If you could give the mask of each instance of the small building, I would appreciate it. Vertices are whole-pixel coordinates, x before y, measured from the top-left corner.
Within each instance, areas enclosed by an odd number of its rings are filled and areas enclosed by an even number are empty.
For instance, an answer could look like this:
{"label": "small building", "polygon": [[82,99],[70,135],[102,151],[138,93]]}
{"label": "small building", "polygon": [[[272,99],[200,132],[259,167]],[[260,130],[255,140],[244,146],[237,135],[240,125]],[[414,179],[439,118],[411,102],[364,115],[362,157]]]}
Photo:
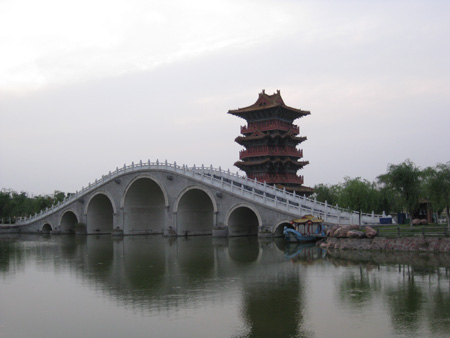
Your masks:
{"label": "small building", "polygon": [[299,136],[300,130],[298,126],[293,124],[294,120],[309,115],[309,111],[293,108],[285,105],[279,90],[271,96],[263,90],[254,104],[247,107],[228,111],[229,114],[242,118],[247,121],[247,125],[241,127],[241,135],[236,138],[236,142],[244,147],[240,152],[238,161],[234,165],[245,172],[248,178],[271,184],[302,195],[309,195],[313,192],[312,188],[303,186],[304,180],[303,176],[296,175],[298,171],[310,162],[302,160],[304,152],[296,146],[306,140],[306,136]]}

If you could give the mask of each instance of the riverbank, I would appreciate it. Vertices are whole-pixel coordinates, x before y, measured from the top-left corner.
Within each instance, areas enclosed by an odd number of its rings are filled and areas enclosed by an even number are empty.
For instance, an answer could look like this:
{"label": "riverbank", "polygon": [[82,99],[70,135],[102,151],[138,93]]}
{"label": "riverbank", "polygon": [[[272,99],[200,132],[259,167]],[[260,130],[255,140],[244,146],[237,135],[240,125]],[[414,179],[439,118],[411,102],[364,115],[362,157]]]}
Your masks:
{"label": "riverbank", "polygon": [[384,250],[389,251],[408,251],[427,252],[450,253],[450,238],[435,237],[413,237],[391,238],[382,237],[366,238],[343,238],[327,237],[327,238],[317,243],[317,245],[324,249],[337,250],[376,250],[380,251]]}

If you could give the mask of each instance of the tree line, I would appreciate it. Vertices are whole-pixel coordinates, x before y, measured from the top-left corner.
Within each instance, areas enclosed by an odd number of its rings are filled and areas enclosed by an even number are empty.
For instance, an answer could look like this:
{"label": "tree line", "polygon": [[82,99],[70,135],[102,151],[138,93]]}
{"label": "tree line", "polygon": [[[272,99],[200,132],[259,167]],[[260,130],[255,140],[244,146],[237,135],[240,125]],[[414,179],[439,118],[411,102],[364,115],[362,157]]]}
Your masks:
{"label": "tree line", "polygon": [[315,192],[313,196],[319,201],[351,210],[355,210],[367,213],[373,212],[391,214],[406,212],[410,215],[414,215],[417,211],[421,202],[429,203],[432,207],[433,211],[439,215],[445,210],[449,221],[450,187],[450,162],[437,164],[436,166],[421,169],[408,159],[399,164],[389,164],[386,173],[379,175],[375,181],[371,182],[365,179],[346,177],[343,183],[333,185],[319,184],[314,187]]}
{"label": "tree line", "polygon": [[51,195],[43,195],[31,196],[25,192],[21,192],[19,193],[10,189],[2,189],[0,192],[0,223],[14,223],[17,217],[27,217],[47,208],[48,208],[57,203],[64,200],[66,194],[57,190]]}

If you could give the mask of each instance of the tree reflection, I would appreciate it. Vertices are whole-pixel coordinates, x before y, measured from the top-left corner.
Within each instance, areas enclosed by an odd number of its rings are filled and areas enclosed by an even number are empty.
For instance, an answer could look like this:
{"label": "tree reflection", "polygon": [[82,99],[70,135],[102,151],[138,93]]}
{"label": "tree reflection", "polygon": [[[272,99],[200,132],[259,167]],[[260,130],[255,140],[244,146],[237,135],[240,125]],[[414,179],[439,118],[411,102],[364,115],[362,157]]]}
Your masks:
{"label": "tree reflection", "polygon": [[409,270],[407,276],[397,285],[388,289],[386,293],[391,313],[391,319],[394,330],[401,332],[413,333],[417,331],[420,326],[420,320],[424,297],[421,289],[416,285],[413,272]]}
{"label": "tree reflection", "polygon": [[347,302],[358,309],[363,307],[371,300],[373,296],[377,294],[380,290],[379,282],[375,279],[370,280],[369,272],[361,266],[359,268],[359,272],[350,273],[345,275],[345,277],[341,280],[339,288],[339,293],[341,301]]}
{"label": "tree reflection", "polygon": [[441,334],[450,332],[450,297],[449,292],[444,292],[441,288],[437,288],[434,293],[432,297],[432,301],[431,308],[428,312],[428,319],[430,323],[431,332],[435,334],[439,333]]}
{"label": "tree reflection", "polygon": [[244,335],[239,337],[269,338],[276,337],[313,337],[312,333],[304,329],[303,301],[304,295],[298,278],[284,278],[275,282],[270,282],[262,283],[257,287],[253,284],[245,290],[243,302],[243,315],[250,331]]}
{"label": "tree reflection", "polygon": [[11,274],[12,270],[22,265],[24,261],[23,256],[23,252],[19,244],[16,240],[8,238],[3,238],[5,239],[0,239],[0,273],[6,275],[6,273]]}

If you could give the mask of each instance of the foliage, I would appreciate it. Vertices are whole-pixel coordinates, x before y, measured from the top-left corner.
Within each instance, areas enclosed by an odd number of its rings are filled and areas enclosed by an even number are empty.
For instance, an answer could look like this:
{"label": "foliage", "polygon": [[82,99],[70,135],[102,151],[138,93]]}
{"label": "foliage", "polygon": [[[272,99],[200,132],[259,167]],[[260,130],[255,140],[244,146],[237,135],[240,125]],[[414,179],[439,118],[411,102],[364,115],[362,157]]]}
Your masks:
{"label": "foliage", "polygon": [[412,215],[417,210],[419,203],[419,199],[424,195],[421,195],[421,183],[422,171],[409,159],[397,165],[391,164],[388,167],[388,172],[378,177],[379,182],[389,187],[399,195],[402,206]]}
{"label": "foliage", "polygon": [[407,211],[413,215],[421,199],[431,202],[434,210],[438,212],[448,208],[450,199],[450,162],[421,170],[410,159],[398,164],[389,164],[387,172],[377,177],[378,181],[372,183],[365,179],[345,177],[344,183],[332,185],[319,184],[314,187],[315,192],[314,197],[319,201],[323,202],[327,201],[330,205],[338,205],[343,208],[354,210],[359,210],[366,213],[374,212],[379,213],[386,212],[386,214]]}
{"label": "foliage", "polygon": [[447,218],[450,227],[449,207],[450,203],[450,161],[445,164],[437,164],[435,168],[429,167],[424,170],[424,184],[423,184],[426,195],[428,199],[432,204],[435,211],[439,214],[446,209]]}
{"label": "foliage", "polygon": [[339,205],[340,205],[351,210],[370,212],[376,208],[376,191],[373,186],[369,181],[365,180],[361,180],[360,177],[353,179],[346,177],[342,187],[341,193],[339,199]]}
{"label": "foliage", "polygon": [[340,195],[341,186],[337,185],[331,185],[319,184],[314,187],[315,195],[315,196],[317,200],[323,202],[327,201],[327,203],[331,205],[335,205],[338,204],[339,195]]}
{"label": "foliage", "polygon": [[327,185],[319,184],[314,187],[315,193],[315,198],[319,201],[326,202],[331,205],[337,205],[345,209],[363,211],[361,212],[370,213],[373,211],[377,213],[381,213],[384,211],[389,211],[390,202],[386,193],[385,190],[378,190],[374,183],[370,183],[368,180],[364,180],[359,177],[353,179],[346,177],[343,183],[332,185]]}
{"label": "foliage", "polygon": [[15,191],[7,189],[2,189],[0,192],[0,218],[7,219],[11,218],[28,216],[50,207],[55,204],[63,200],[66,196],[64,192],[56,191],[53,195],[39,195],[30,197],[26,192],[22,192],[18,193]]}

